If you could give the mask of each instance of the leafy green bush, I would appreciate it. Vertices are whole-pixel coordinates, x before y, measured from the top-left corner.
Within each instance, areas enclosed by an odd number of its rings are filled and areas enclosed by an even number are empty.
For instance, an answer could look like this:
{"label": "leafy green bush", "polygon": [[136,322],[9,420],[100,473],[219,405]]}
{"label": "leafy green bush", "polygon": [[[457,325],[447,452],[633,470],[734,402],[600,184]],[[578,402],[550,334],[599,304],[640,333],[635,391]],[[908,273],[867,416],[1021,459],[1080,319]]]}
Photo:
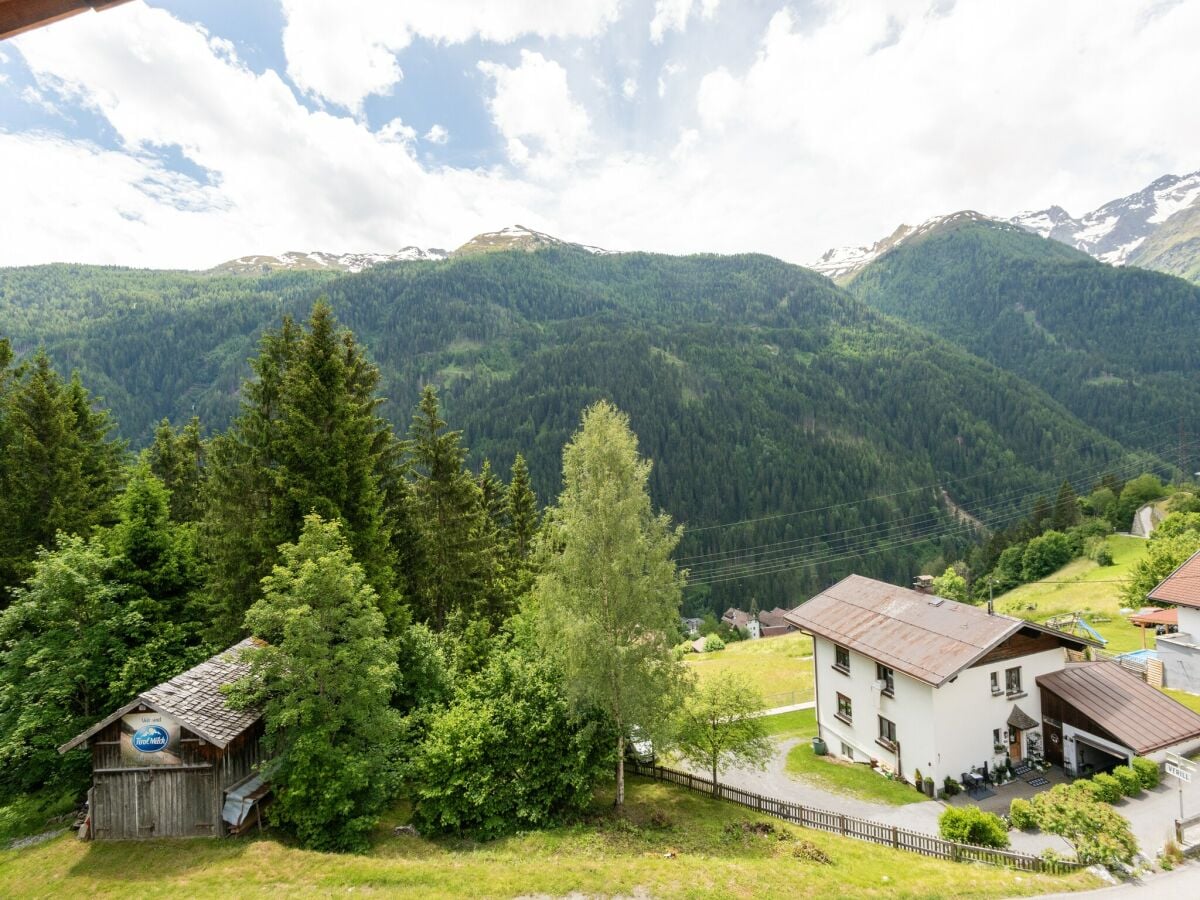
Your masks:
{"label": "leafy green bush", "polygon": [[1029,541],[1022,556],[1022,576],[1025,581],[1032,581],[1044,577],[1069,562],[1073,556],[1071,542],[1065,534],[1051,530]]}
{"label": "leafy green bush", "polygon": [[704,652],[713,652],[725,649],[726,645],[725,641],[719,636],[715,634],[711,634],[705,637],[704,648]]}
{"label": "leafy green bush", "polygon": [[1009,818],[1013,827],[1022,830],[1031,830],[1037,827],[1037,821],[1030,802],[1021,798],[1014,798],[1010,805]]}
{"label": "leafy green bush", "polygon": [[960,784],[949,776],[946,776],[944,783],[944,791],[947,796],[954,796],[960,793],[962,789]]}
{"label": "leafy green bush", "polygon": [[1140,775],[1131,766],[1119,766],[1112,770],[1112,776],[1119,784],[1121,792],[1125,797],[1134,797],[1142,792],[1142,785]]}
{"label": "leafy green bush", "polygon": [[1058,785],[1035,796],[1030,802],[1039,828],[1045,832],[1060,835],[1073,844],[1078,860],[1086,864],[1101,864],[1111,867],[1130,863],[1139,848],[1127,821],[1110,806],[1097,800],[1093,794],[1092,782],[1078,781],[1071,785]]}
{"label": "leafy green bush", "polygon": [[1143,788],[1152,789],[1158,785],[1160,781],[1160,772],[1158,764],[1151,760],[1144,757],[1135,757],[1132,762],[1132,768],[1137,773]]}
{"label": "leafy green bush", "polygon": [[956,808],[951,806],[939,817],[939,830],[942,837],[947,840],[1003,849],[1009,846],[1006,827],[999,816],[973,807]]}
{"label": "leafy green bush", "polygon": [[1094,537],[1086,539],[1085,548],[1085,555],[1100,566],[1108,566],[1113,565],[1114,561],[1111,551],[1105,538],[1101,537]]}
{"label": "leafy green bush", "polygon": [[1110,804],[1118,802],[1123,794],[1122,783],[1112,775],[1105,773],[1099,773],[1091,778],[1089,791],[1096,800]]}

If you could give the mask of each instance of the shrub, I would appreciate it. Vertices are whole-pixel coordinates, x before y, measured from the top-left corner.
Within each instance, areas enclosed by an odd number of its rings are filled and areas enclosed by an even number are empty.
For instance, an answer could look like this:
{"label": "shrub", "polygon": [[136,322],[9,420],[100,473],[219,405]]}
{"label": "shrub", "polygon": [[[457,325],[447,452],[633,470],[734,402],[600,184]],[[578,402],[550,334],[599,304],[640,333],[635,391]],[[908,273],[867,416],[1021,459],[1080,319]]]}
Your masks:
{"label": "shrub", "polygon": [[914,785],[918,792],[923,792],[923,779],[920,770],[916,768],[914,775]]}
{"label": "shrub", "polygon": [[1006,827],[1000,817],[974,807],[955,808],[951,807],[939,817],[939,830],[942,837],[947,840],[1003,849],[1009,846]]}
{"label": "shrub", "polygon": [[1037,827],[1037,821],[1034,815],[1032,806],[1029,801],[1019,798],[1014,798],[1010,804],[1009,819],[1014,828],[1021,830],[1031,830]]}
{"label": "shrub", "polygon": [[1135,757],[1132,762],[1132,767],[1137,773],[1143,788],[1152,789],[1158,785],[1160,781],[1160,772],[1158,764],[1151,760],[1144,757]]}
{"label": "shrub", "polygon": [[1065,534],[1051,530],[1029,541],[1022,556],[1022,578],[1026,581],[1032,581],[1044,577],[1064,565],[1072,559],[1073,554],[1069,539]]}
{"label": "shrub", "polygon": [[1112,770],[1112,776],[1119,784],[1121,792],[1125,797],[1134,797],[1142,792],[1142,785],[1140,776],[1131,766],[1119,766]]}
{"label": "shrub", "polygon": [[947,796],[954,796],[960,793],[962,789],[960,784],[949,776],[946,776],[944,783],[944,791]]}
{"label": "shrub", "polygon": [[726,645],[724,640],[719,636],[715,634],[706,636],[704,644],[704,652],[711,652],[723,650]]}
{"label": "shrub", "polygon": [[1112,566],[1114,561],[1106,540],[1102,537],[1093,537],[1086,540],[1085,553],[1088,558],[1095,562],[1100,566]]}
{"label": "shrub", "polygon": [[1110,804],[1118,802],[1123,794],[1123,788],[1121,782],[1112,775],[1105,773],[1099,773],[1091,778],[1089,791],[1095,800]]}
{"label": "shrub", "polygon": [[1040,829],[1045,832],[1060,835],[1073,844],[1078,860],[1085,864],[1101,864],[1111,867],[1130,863],[1137,852],[1137,843],[1126,820],[1111,807],[1096,800],[1089,782],[1078,781],[1071,785],[1060,785],[1036,795],[1031,801],[1034,816]]}

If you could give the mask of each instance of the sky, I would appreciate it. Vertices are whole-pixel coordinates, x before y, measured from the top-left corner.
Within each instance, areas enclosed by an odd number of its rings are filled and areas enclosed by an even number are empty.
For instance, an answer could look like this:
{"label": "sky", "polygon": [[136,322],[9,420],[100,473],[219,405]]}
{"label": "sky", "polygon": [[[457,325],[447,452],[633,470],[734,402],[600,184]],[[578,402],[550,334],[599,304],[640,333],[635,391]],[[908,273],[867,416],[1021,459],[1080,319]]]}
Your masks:
{"label": "sky", "polygon": [[517,224],[612,250],[768,253],[792,262],[809,263],[830,247],[871,243],[903,224],[964,208],[1004,216],[1057,204],[1078,215],[1166,175],[1200,170],[1200,124],[1194,91],[1200,82],[1200,0],[741,0],[376,0],[138,0],[99,14],[88,12],[0,43],[0,266],[65,261],[163,268],[204,268],[251,253],[393,251],[408,246],[455,248],[475,234]]}

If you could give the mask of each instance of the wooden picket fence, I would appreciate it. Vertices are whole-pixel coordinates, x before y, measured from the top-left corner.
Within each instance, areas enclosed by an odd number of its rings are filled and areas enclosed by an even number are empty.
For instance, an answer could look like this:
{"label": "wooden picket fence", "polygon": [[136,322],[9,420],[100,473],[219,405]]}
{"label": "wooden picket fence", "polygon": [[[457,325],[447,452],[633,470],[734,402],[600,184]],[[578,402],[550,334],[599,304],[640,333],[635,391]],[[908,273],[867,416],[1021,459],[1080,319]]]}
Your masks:
{"label": "wooden picket fence", "polygon": [[[720,783],[715,792],[716,797],[792,823],[923,855],[960,862],[976,862],[1031,871],[1061,874],[1081,868],[1083,864],[1070,860],[1044,859],[1038,856],[949,841],[935,836],[844,814],[768,797]],[[633,773],[678,785],[708,796],[714,796],[712,780],[703,777],[630,759],[625,765]]]}

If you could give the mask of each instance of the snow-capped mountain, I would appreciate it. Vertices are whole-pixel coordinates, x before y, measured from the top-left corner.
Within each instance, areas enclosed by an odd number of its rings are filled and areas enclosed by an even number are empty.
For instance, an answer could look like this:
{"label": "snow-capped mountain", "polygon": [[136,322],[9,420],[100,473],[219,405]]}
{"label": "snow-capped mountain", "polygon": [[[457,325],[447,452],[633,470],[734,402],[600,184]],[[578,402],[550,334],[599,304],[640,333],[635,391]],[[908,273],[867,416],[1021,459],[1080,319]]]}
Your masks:
{"label": "snow-capped mountain", "polygon": [[808,267],[836,281],[846,280],[880,256],[896,247],[944,227],[963,222],[980,221],[996,222],[996,220],[972,210],[964,210],[955,213],[933,217],[915,226],[901,225],[889,236],[869,246],[830,249]]}
{"label": "snow-capped mountain", "polygon": [[519,225],[513,225],[494,232],[488,232],[477,235],[454,251],[455,256],[510,250],[524,250],[530,252],[547,247],[558,246],[572,246],[594,254],[607,254],[611,252],[598,247],[567,242],[550,235]]}
{"label": "snow-capped mountain", "polygon": [[1008,220],[1014,224],[1045,237],[1054,239],[1083,251],[1102,261],[1117,265],[1126,264],[1134,252],[1155,230],[1172,216],[1200,202],[1200,171],[1185,176],[1165,175],[1138,192],[1110,202],[1076,219],[1059,206],[1053,206],[1045,210],[1022,212]]}
{"label": "snow-capped mountain", "polygon": [[266,255],[250,255],[231,260],[214,267],[210,272],[229,274],[258,274],[282,270],[329,270],[356,273],[383,263],[422,260],[443,260],[449,257],[447,251],[435,248],[427,249],[410,246],[393,253],[372,252],[335,254],[318,251],[303,252],[293,251],[276,256]]}

